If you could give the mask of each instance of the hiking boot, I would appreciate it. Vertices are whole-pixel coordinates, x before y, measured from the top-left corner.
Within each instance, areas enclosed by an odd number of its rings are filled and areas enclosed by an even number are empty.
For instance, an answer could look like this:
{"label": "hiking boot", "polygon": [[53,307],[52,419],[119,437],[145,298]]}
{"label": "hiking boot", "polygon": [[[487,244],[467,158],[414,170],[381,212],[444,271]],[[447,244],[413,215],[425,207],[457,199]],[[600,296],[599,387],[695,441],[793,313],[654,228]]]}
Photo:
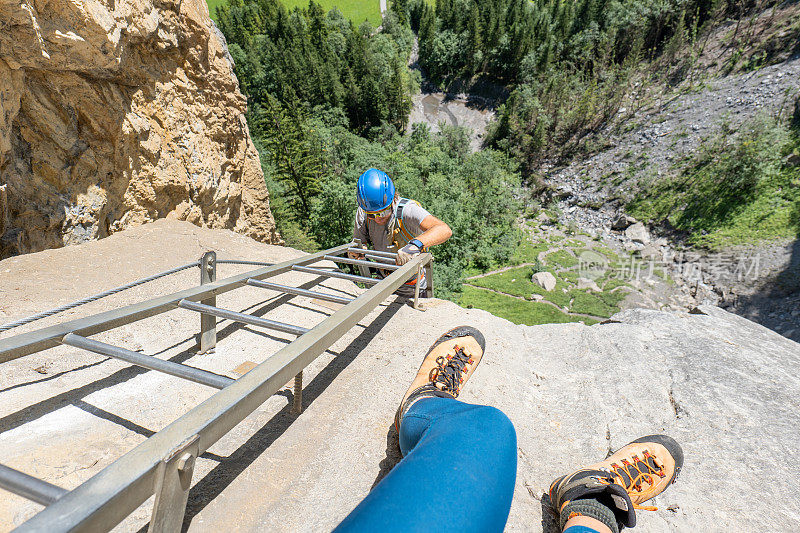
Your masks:
{"label": "hiking boot", "polygon": [[416,377],[404,396],[395,418],[395,428],[399,433],[400,421],[412,404],[423,398],[434,397],[457,398],[463,386],[470,377],[481,360],[485,347],[485,337],[475,328],[468,326],[459,326],[442,335],[430,348],[421,365]]}
{"label": "hiking boot", "polygon": [[[557,479],[551,485],[549,493],[553,507],[560,514],[560,525],[562,529],[568,519],[575,515],[586,515],[606,523],[614,532],[625,526],[634,528],[636,521],[634,509],[656,510],[656,507],[644,507],[640,505],[659,494],[675,481],[683,465],[683,451],[675,440],[665,435],[651,435],[635,440],[617,451],[605,460]],[[602,506],[611,508],[616,528],[595,514],[603,515]],[[599,507],[592,499],[604,505]]]}

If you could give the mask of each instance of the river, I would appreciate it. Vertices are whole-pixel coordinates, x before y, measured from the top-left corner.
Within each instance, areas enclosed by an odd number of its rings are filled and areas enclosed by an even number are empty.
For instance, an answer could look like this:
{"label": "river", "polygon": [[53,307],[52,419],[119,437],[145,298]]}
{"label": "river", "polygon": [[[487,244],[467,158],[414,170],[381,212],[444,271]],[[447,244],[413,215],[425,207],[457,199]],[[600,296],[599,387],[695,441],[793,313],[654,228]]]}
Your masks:
{"label": "river", "polygon": [[412,97],[413,104],[408,123],[408,130],[410,132],[414,123],[424,123],[428,124],[432,132],[439,132],[441,123],[454,126],[462,126],[470,130],[470,146],[473,151],[480,150],[488,123],[494,119],[495,114],[493,106],[485,99],[463,94],[452,94],[436,91],[434,86],[428,80],[423,69],[418,65],[418,45],[416,37],[409,61],[409,67],[420,72],[422,79],[422,91]]}

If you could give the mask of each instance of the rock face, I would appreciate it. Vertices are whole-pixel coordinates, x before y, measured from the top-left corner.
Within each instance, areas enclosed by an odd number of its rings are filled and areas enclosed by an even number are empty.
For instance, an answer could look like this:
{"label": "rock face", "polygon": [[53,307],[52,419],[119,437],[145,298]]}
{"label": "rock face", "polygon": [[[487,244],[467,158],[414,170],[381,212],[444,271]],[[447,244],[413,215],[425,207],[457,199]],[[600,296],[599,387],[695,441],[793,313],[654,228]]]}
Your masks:
{"label": "rock face", "polygon": [[123,228],[166,217],[186,220],[201,226],[232,229],[264,242],[279,242],[257,153],[251,140],[244,116],[246,102],[239,90],[222,34],[211,24],[205,0],[102,0],[33,2],[0,0],[0,186],[5,186],[5,205],[0,199],[0,257],[82,242],[106,236]]}
{"label": "rock face", "polygon": [[[800,494],[785,487],[800,475],[800,465],[786,456],[796,446],[800,415],[800,345],[760,326],[714,307],[701,307],[701,313],[627,310],[603,324],[516,325],[485,312],[434,299],[426,302],[425,313],[395,302],[380,306],[304,370],[304,412],[298,418],[289,413],[293,394],[288,386],[272,397],[197,460],[185,523],[190,531],[330,531],[400,459],[392,417],[429,344],[449,328],[463,324],[475,325],[486,335],[487,353],[459,399],[499,407],[513,420],[518,436],[518,473],[507,531],[556,532],[545,492],[553,478],[598,460],[637,437],[654,433],[668,433],[682,444],[686,460],[678,481],[652,502],[659,511],[637,511],[637,533],[688,531],[796,531],[800,526]],[[71,490],[216,391],[199,385],[64,346],[0,365],[0,449],[2,463]],[[15,257],[0,262],[0,316],[12,320],[196,258],[208,247],[216,250],[219,257],[281,261],[300,254],[293,249],[264,245],[227,231],[202,229],[183,222],[163,220],[78,246]],[[200,321],[194,313],[176,310],[96,336],[99,340],[233,377],[249,361],[261,363],[295,337],[222,322],[215,354],[202,356],[193,352]],[[218,305],[310,328],[335,310],[303,297],[276,308],[276,293],[250,287],[220,295]],[[186,288],[198,282],[198,271],[190,270],[6,333],[1,338]],[[309,274],[289,272],[274,281],[342,295],[357,296],[363,291],[345,280],[320,280]],[[8,531],[39,511],[42,507],[4,492],[0,515],[0,530]],[[136,510],[118,530],[135,532],[147,524],[151,503]],[[219,277],[253,268],[221,264]],[[165,259],[165,247],[175,255]]]}

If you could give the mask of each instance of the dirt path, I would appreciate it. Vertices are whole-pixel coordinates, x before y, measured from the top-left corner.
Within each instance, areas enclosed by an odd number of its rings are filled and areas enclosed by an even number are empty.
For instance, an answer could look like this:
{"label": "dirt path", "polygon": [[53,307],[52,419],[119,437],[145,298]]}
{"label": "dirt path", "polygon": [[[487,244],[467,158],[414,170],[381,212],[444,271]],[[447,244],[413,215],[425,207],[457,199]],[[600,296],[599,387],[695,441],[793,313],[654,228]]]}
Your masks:
{"label": "dirt path", "polygon": [[467,280],[472,280],[481,278],[513,269],[528,266],[533,266],[537,263],[528,262],[520,264],[511,265],[498,269],[491,271],[485,273],[479,274],[465,278]]}

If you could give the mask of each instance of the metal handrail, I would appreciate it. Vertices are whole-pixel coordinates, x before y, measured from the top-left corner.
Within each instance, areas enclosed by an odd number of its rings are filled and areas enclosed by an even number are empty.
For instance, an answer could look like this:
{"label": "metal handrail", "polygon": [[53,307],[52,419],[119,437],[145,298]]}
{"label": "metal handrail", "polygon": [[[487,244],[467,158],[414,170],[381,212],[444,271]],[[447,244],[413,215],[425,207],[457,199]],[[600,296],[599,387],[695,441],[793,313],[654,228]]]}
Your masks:
{"label": "metal handrail", "polygon": [[247,272],[157,298],[98,314],[0,340],[0,363],[60,345],[61,338],[70,332],[86,337],[117,327],[141,320],[174,309],[179,301],[183,299],[198,301],[230,291],[245,285],[248,279],[261,279],[290,271],[294,265],[303,265],[321,260],[323,256],[342,252],[351,245],[345,245],[319,252],[297,259],[287,261],[253,271]]}

